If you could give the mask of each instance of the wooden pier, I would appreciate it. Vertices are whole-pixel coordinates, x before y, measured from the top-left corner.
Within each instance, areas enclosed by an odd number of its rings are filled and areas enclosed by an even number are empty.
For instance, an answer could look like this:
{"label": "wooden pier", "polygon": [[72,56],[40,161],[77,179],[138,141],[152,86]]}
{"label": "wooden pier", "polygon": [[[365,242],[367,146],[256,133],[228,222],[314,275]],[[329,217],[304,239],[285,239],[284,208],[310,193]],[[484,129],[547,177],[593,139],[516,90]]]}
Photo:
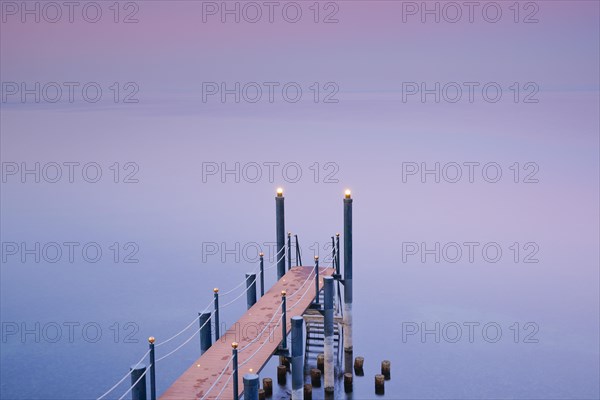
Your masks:
{"label": "wooden pier", "polygon": [[[237,342],[239,347],[238,362],[238,381],[239,395],[243,392],[243,376],[247,373],[258,374],[279,347],[282,341],[281,312],[282,296],[281,292],[285,290],[287,299],[286,331],[289,333],[291,329],[291,317],[302,316],[315,298],[315,267],[306,267],[298,266],[292,268],[272,287],[200,357],[185,371],[161,397],[162,400],[202,399],[232,399],[233,392],[232,366],[228,364],[232,356],[232,342]],[[334,274],[334,268],[326,268],[319,271],[319,289],[323,288],[323,277]]]}

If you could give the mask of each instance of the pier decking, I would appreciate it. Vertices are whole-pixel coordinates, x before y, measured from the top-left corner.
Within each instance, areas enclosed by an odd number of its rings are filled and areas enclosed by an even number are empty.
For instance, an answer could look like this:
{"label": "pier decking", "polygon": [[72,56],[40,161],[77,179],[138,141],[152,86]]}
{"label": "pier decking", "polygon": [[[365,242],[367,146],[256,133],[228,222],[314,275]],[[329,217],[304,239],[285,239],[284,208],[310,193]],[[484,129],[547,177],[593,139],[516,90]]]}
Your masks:
{"label": "pier decking", "polygon": [[[183,373],[161,397],[162,400],[217,399],[220,392],[220,399],[231,399],[233,391],[232,366],[228,364],[232,355],[232,342],[237,342],[239,346],[238,363],[239,394],[243,391],[243,375],[247,373],[258,373],[276,351],[282,340],[281,313],[281,291],[286,290],[287,302],[286,332],[291,331],[291,317],[301,316],[315,298],[314,267],[306,267],[298,266],[291,269],[277,282],[234,324],[189,368]],[[334,268],[326,268],[319,271],[319,290],[323,285],[322,277],[333,275]],[[226,365],[228,369],[220,376]],[[268,323],[268,328],[264,329]]]}

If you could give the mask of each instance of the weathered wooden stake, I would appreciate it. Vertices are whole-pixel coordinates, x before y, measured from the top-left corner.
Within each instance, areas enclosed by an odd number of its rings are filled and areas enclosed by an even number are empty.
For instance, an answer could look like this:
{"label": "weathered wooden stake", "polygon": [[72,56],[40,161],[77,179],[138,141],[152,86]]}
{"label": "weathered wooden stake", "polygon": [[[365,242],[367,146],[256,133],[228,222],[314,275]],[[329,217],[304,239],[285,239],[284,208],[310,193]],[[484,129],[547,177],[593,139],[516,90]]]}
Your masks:
{"label": "weathered wooden stake", "polygon": [[259,376],[255,374],[249,374],[244,375],[243,379],[244,393],[244,400],[259,400]]}
{"label": "weathered wooden stake", "polygon": [[389,380],[391,377],[391,362],[388,360],[383,360],[381,364],[381,374],[384,375],[385,379],[385,380]]}
{"label": "weathered wooden stake", "polygon": [[134,387],[131,391],[132,396],[132,400],[147,400],[146,387],[146,376],[142,374],[144,374],[146,370],[146,366],[144,364],[140,364],[136,367],[130,367],[131,385]]}
{"label": "weathered wooden stake", "polygon": [[310,384],[304,384],[304,400],[312,400],[312,385]]}
{"label": "weathered wooden stake", "polygon": [[284,204],[283,189],[278,187],[276,198],[276,231],[277,251],[276,255],[277,267],[277,280],[281,279],[285,274],[285,257],[284,253],[285,239],[285,231]]}
{"label": "weathered wooden stake", "polygon": [[284,365],[278,365],[277,368],[277,380],[279,385],[286,385],[287,375],[287,367]]}
{"label": "weathered wooden stake", "polygon": [[311,382],[313,387],[321,387],[321,372],[319,369],[315,368],[314,368],[310,370],[311,378]]}
{"label": "weathered wooden stake", "polygon": [[364,358],[359,356],[360,357],[356,357],[354,363],[354,370],[356,375],[359,376],[364,376],[364,368],[363,370],[364,362]]}
{"label": "weathered wooden stake", "polygon": [[283,355],[280,355],[279,358],[279,365],[282,365],[286,367],[288,372],[292,371],[291,370],[291,366],[290,363],[289,358]]}
{"label": "weathered wooden stake", "polygon": [[378,375],[375,375],[375,393],[379,395],[383,395],[385,392],[384,383],[385,385],[385,379],[383,375],[379,374],[376,374]]}
{"label": "weathered wooden stake", "polygon": [[335,384],[334,379],[334,298],[334,280],[332,276],[323,277],[324,285],[324,365],[324,384],[326,392],[333,393]]}
{"label": "weathered wooden stake", "polygon": [[265,392],[265,395],[268,397],[272,396],[273,390],[273,382],[271,378],[264,378],[263,381],[263,388]]}
{"label": "weathered wooden stake", "polygon": [[324,373],[325,355],[321,353],[317,355],[317,368],[323,373]]}
{"label": "weathered wooden stake", "polygon": [[300,316],[295,316],[291,318],[292,328],[292,400],[303,400],[304,396],[303,388],[304,378],[304,365],[303,342],[303,318]]}
{"label": "weathered wooden stake", "polygon": [[344,376],[344,389],[345,393],[351,393],[353,390],[353,375],[350,373],[345,373]]}
{"label": "weathered wooden stake", "polygon": [[259,400],[265,400],[266,398],[265,390],[264,389],[260,389],[259,388],[258,395]]}
{"label": "weathered wooden stake", "polygon": [[247,305],[247,309],[249,309],[255,304],[257,299],[256,292],[256,274],[254,273],[246,273],[246,285]]}

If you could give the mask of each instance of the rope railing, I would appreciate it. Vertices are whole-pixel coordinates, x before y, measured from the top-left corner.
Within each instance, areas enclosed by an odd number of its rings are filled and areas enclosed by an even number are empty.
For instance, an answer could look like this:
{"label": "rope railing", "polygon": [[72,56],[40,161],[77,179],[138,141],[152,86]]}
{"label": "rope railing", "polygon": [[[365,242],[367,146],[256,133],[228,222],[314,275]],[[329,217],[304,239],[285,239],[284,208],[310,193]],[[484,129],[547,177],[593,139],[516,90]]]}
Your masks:
{"label": "rope railing", "polygon": [[[220,292],[220,296],[225,296],[230,294],[240,287],[245,283],[245,279],[233,288],[225,292],[221,293]],[[270,269],[280,261],[282,260],[285,255],[285,251],[278,260],[271,265],[265,268],[265,270],[269,270]],[[277,257],[281,252],[285,250],[285,246],[279,250],[273,257]],[[252,273],[256,273],[260,270],[260,266],[255,268],[252,272]]]}
{"label": "rope railing", "polygon": [[243,366],[251,360],[265,345],[267,343],[282,321],[282,319],[279,319],[279,320],[275,326],[274,326],[266,340],[253,352],[251,356],[247,358],[244,362],[240,363],[239,367]]}
{"label": "rope railing", "polygon": [[[210,322],[210,318],[209,318],[184,342],[176,348],[162,357],[156,360],[156,364],[157,363],[162,360],[165,359],[176,352],[180,349],[195,337],[202,329],[206,324]],[[215,312],[211,312],[211,317],[213,313]]]}
{"label": "rope railing", "polygon": [[[157,344],[156,347],[159,347],[171,341],[182,334],[187,330],[199,319],[200,315],[198,315],[184,328],[180,331],[174,335],[167,339]],[[211,300],[203,310],[202,313],[204,313],[212,306],[213,302],[213,300]]]}
{"label": "rope railing", "polygon": [[[306,295],[306,294],[313,288],[309,285],[301,297],[293,304],[295,305],[290,306],[288,310],[291,310],[295,308]],[[316,273],[310,281],[312,284],[316,278]],[[328,267],[323,267],[323,271],[324,270]],[[320,269],[321,271],[321,266]]]}
{"label": "rope railing", "polygon": [[[240,353],[247,348],[261,337],[264,332],[270,325],[274,319],[279,314],[281,310],[281,306],[273,315],[270,320],[266,323],[264,328],[257,335],[254,339],[239,350]],[[311,279],[311,277],[315,271],[311,271],[311,272],[300,287],[290,295],[289,294],[288,299],[296,295],[309,281],[313,282],[316,276]],[[305,296],[308,292],[310,288],[310,285],[297,302],[291,307],[288,309],[290,310],[297,306],[297,305]],[[280,322],[278,322],[273,329],[273,330],[267,339],[258,349],[262,348],[271,336],[273,331],[279,326]],[[242,366],[250,360],[256,353],[256,352],[243,362],[239,365]],[[319,270],[322,271],[326,270],[329,267],[320,267]]]}
{"label": "rope railing", "polygon": [[265,327],[261,330],[254,339],[241,348],[239,350],[240,354],[242,352],[262,336],[263,332],[267,329],[274,319],[279,314],[281,310],[281,304],[279,308],[279,309],[275,311],[273,315],[270,320],[266,323]]}
{"label": "rope railing", "polygon": [[232,373],[229,377],[225,382],[221,390],[217,395],[215,399],[216,400],[218,400],[225,389],[229,383],[229,382],[237,371],[237,369],[235,370],[233,370]]}
{"label": "rope railing", "polygon": [[98,396],[97,400],[101,400],[102,399],[115,389],[128,377],[129,377],[133,370],[134,369],[142,363],[142,362],[150,352],[150,350],[148,350],[142,357],[127,374],[126,374],[114,385],[103,394],[99,397]]}
{"label": "rope railing", "polygon": [[204,400],[207,397],[210,392],[216,385],[219,381],[223,375],[227,370],[229,366],[232,362],[233,361],[233,357],[231,357],[226,365],[223,369],[220,374],[206,392],[201,398],[200,400]]}
{"label": "rope railing", "polygon": [[148,371],[152,366],[152,364],[150,364],[148,368],[144,370],[144,371],[140,376],[131,386],[119,399],[119,400],[123,400],[133,389],[144,377]]}

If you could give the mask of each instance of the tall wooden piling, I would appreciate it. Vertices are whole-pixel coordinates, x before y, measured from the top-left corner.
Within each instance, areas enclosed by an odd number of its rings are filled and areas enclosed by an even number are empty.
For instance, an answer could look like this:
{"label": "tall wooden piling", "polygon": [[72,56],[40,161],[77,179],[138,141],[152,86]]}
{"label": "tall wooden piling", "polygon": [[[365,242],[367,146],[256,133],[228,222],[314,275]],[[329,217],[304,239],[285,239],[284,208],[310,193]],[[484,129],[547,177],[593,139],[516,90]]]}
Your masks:
{"label": "tall wooden piling", "polygon": [[257,297],[256,294],[256,274],[254,273],[246,273],[246,289],[247,305],[247,309],[250,309],[256,302]]}
{"label": "tall wooden piling", "polygon": [[211,313],[199,313],[200,336],[201,354],[202,354],[210,348],[212,344],[212,331],[211,333],[212,328],[210,323]]}
{"label": "tall wooden piling", "polygon": [[231,346],[232,346],[232,356],[233,360],[232,364],[233,372],[233,394],[232,398],[235,400],[239,400],[238,378],[238,344],[237,342],[233,342]]}
{"label": "tall wooden piling", "polygon": [[146,371],[146,367],[143,363],[138,365],[130,368],[131,384],[133,388],[131,389],[132,400],[147,400],[146,385],[146,377],[145,373]]}
{"label": "tall wooden piling", "polygon": [[353,347],[352,328],[352,304],[353,300],[352,279],[352,270],[353,266],[352,259],[352,205],[353,201],[350,190],[346,190],[345,197],[343,201],[344,205],[344,291],[344,350],[347,352],[352,352]]}
{"label": "tall wooden piling", "polygon": [[244,375],[243,379],[244,393],[244,400],[259,400],[259,376],[255,374],[249,374]]}
{"label": "tall wooden piling", "polygon": [[213,290],[214,294],[214,312],[215,334],[215,342],[220,338],[220,334],[219,307],[219,290],[218,288],[214,288]]}
{"label": "tall wooden piling", "polygon": [[155,338],[151,336],[148,338],[150,354],[149,352],[150,366],[149,365],[150,378],[150,396],[151,400],[156,400],[156,369],[155,364],[156,366],[155,357]]}
{"label": "tall wooden piling", "polygon": [[333,277],[328,276],[323,278],[324,284],[324,365],[324,383],[325,391],[332,393],[334,389],[335,382],[334,381],[334,311],[333,307],[334,281]]}
{"label": "tall wooden piling", "polygon": [[291,351],[292,357],[292,400],[303,400],[304,396],[303,386],[304,380],[304,365],[303,342],[303,318],[300,316],[295,316],[291,318],[292,328],[292,347]]}
{"label": "tall wooden piling", "polygon": [[260,261],[260,283],[261,297],[264,296],[264,253],[262,252],[259,253]]}
{"label": "tall wooden piling", "polygon": [[285,233],[284,202],[283,189],[278,187],[276,198],[276,233],[277,251],[276,255],[277,267],[277,280],[281,279],[285,273],[285,252],[284,248],[285,244]]}

